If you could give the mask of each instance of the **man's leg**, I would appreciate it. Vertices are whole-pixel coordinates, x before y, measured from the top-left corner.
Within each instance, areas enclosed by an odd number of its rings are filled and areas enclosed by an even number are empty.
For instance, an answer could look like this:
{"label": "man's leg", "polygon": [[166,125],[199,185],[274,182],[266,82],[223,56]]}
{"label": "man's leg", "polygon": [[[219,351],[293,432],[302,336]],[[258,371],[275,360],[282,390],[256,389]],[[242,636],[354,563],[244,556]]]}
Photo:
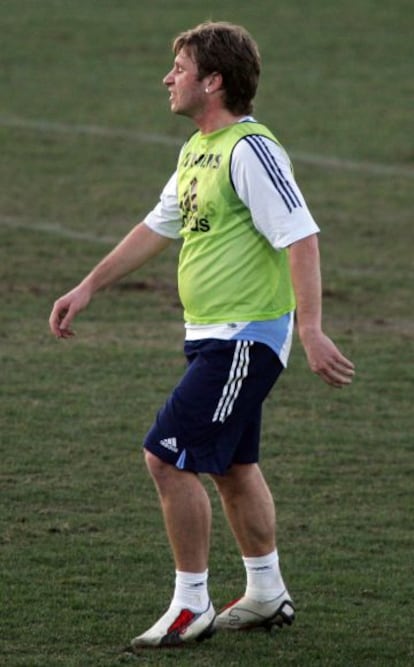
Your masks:
{"label": "man's leg", "polygon": [[222,476],[214,475],[213,478],[220,495],[224,511],[234,535],[239,545],[242,555],[246,557],[264,556],[274,550],[276,546],[276,523],[274,502],[271,493],[257,464],[234,464],[227,474]]}
{"label": "man's leg", "polygon": [[196,474],[177,469],[146,450],[145,454],[147,466],[156,486],[159,496],[166,529],[173,555],[176,568],[176,582],[174,594],[169,608],[159,621],[146,632],[131,641],[134,651],[146,646],[171,646],[194,640],[199,641],[210,636],[213,632],[214,610],[209,598],[207,586],[207,574],[211,521],[211,508],[208,494]]}
{"label": "man's leg", "polygon": [[187,572],[203,572],[207,570],[211,524],[211,509],[209,497],[204,487],[195,473],[179,470],[172,465],[166,463],[146,450],[145,455],[147,466],[156,486],[159,496],[166,529],[177,570]]}
{"label": "man's leg", "polygon": [[271,493],[257,464],[234,464],[226,475],[213,477],[221,498],[224,511],[242,554],[247,576],[247,583],[244,596],[225,607],[216,619],[216,627],[222,629],[243,629],[260,626],[269,628],[274,625],[291,624],[294,618],[294,608],[280,572],[278,554],[276,548],[276,516],[274,503]]}

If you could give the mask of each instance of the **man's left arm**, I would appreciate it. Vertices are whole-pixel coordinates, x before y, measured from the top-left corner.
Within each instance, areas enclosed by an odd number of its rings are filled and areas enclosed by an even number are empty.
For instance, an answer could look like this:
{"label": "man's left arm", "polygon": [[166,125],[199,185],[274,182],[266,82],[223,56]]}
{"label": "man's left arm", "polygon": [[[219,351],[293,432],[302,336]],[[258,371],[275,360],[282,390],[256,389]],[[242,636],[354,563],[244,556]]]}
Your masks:
{"label": "man's left arm", "polygon": [[289,257],[292,280],[297,304],[296,308],[298,332],[302,344],[305,350],[310,368],[326,382],[335,387],[340,388],[351,383],[354,375],[354,364],[344,356],[330,338],[323,333],[322,326],[322,293],[319,248],[317,235],[313,234],[294,243],[289,248]]}

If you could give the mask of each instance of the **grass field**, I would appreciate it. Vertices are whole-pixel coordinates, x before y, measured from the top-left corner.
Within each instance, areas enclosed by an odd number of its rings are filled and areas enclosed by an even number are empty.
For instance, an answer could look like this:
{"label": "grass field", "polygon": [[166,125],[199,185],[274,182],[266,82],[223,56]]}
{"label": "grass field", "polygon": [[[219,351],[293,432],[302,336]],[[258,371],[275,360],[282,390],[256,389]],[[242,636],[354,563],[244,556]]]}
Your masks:
{"label": "grass field", "polygon": [[[1,38],[0,161],[1,381],[1,571],[0,664],[9,667],[107,667],[125,664],[199,666],[290,665],[300,667],[410,666],[414,660],[412,629],[414,588],[412,575],[413,449],[412,392],[413,388],[412,251],[412,196],[414,181],[412,133],[412,29],[414,6],[408,0],[266,1],[207,0],[201,7],[196,2],[79,0],[5,0],[0,4]],[[278,502],[279,544],[284,574],[299,609],[295,626],[276,635],[216,636],[212,641],[184,651],[145,652],[136,659],[121,652],[131,637],[147,628],[168,603],[173,583],[173,567],[154,490],[141,461],[140,443],[154,413],[182,371],[182,316],[175,289],[176,248],[98,297],[77,322],[75,340],[56,342],[48,332],[47,319],[54,299],[73,285],[154,204],[175,163],[179,143],[193,129],[187,120],[171,116],[161,80],[171,64],[170,42],[175,33],[209,17],[243,23],[259,41],[265,66],[255,116],[269,124],[293,156],[298,181],[321,228],[326,329],[356,363],[358,375],[352,388],[336,393],[310,373],[297,340],[288,371],[267,402],[264,416],[262,466]],[[244,580],[239,557],[212,491],[215,514],[210,568],[212,596],[217,607],[240,594]]]}

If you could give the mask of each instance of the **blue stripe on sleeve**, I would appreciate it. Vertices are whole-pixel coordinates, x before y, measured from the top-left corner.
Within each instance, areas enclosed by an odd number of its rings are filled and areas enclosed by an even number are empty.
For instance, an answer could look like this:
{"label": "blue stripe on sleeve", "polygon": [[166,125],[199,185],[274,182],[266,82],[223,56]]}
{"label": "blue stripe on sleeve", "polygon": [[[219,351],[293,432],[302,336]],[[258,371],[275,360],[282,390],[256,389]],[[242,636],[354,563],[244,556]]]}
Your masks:
{"label": "blue stripe on sleeve", "polygon": [[252,149],[261,163],[280,196],[283,200],[290,214],[294,208],[302,207],[300,199],[289,181],[285,177],[274,156],[269,149],[263,137],[259,135],[249,135],[244,138]]}

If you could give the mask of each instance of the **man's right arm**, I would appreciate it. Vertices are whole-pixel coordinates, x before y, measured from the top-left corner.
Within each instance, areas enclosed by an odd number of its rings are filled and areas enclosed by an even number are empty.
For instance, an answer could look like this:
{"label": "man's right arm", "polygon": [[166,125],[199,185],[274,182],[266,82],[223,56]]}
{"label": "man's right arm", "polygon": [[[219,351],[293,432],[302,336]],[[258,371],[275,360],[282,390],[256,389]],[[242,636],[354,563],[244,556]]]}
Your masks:
{"label": "man's right arm", "polygon": [[74,335],[70,325],[77,313],[86,308],[94,294],[98,291],[116,282],[126,275],[140,267],[150,259],[158,254],[171,243],[172,239],[161,235],[151,229],[142,221],[106,256],[96,266],[76,287],[56,301],[53,307],[49,320],[50,329],[54,335],[60,338],[67,338]]}

